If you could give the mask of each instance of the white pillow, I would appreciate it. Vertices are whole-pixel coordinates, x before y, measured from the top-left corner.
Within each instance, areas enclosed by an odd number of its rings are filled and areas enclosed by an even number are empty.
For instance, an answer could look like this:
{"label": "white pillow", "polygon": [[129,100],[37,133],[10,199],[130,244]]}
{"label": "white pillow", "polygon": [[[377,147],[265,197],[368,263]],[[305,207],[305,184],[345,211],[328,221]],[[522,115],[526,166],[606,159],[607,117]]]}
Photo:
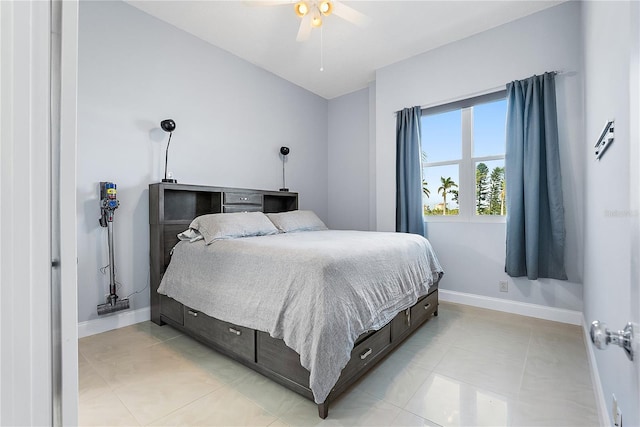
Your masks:
{"label": "white pillow", "polygon": [[190,228],[182,232],[177,235],[178,239],[182,241],[188,241],[192,243],[196,241],[203,240],[203,236],[201,235],[199,231],[198,231],[194,229]]}
{"label": "white pillow", "polygon": [[282,232],[311,231],[326,230],[328,229],[325,224],[321,221],[313,211],[303,210],[296,210],[287,212],[266,214],[273,224]]}
{"label": "white pillow", "polygon": [[194,219],[190,224],[189,228],[196,230],[202,235],[207,245],[216,240],[231,239],[241,237],[269,235],[278,233],[277,229],[269,219],[261,212],[242,212],[240,213],[226,213],[202,215]]}

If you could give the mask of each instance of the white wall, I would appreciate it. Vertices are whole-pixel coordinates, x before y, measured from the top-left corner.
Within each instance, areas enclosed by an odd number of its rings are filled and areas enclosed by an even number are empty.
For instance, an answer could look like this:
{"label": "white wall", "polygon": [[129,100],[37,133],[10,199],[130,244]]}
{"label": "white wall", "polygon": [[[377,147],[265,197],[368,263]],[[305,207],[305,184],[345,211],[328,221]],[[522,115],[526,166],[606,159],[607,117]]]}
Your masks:
{"label": "white wall", "polygon": [[[582,209],[584,189],[583,182],[582,76],[581,71],[580,6],[579,2],[568,2],[535,14],[378,70],[376,74],[376,194],[377,229],[387,231],[395,229],[395,112],[414,105],[433,106],[503,87],[510,81],[549,71],[564,71],[556,78],[559,133],[567,234],[566,265],[569,281],[512,279],[504,273],[505,224],[467,223],[428,223],[427,231],[446,272],[440,286],[444,289],[574,310],[582,310],[582,276],[583,244],[581,237],[583,218]],[[498,291],[498,280],[510,280],[510,292],[505,294]]]}
{"label": "white wall", "polygon": [[[121,204],[114,217],[117,280],[123,284],[118,293],[123,297],[146,286],[149,279],[148,185],[162,178],[167,135],[158,126],[162,119],[173,118],[178,124],[171,143],[169,168],[180,183],[241,187],[276,190],[281,187],[281,164],[278,153],[279,147],[285,144],[291,148],[287,168],[287,187],[300,193],[299,208],[315,210],[324,221],[328,220],[327,197],[327,101],[140,11],[122,2],[81,2],[79,41],[78,126],[78,320],[85,321],[97,318],[96,307],[108,292],[108,277],[97,270],[108,263],[106,230],[98,226],[98,190],[100,181],[116,182]],[[131,298],[132,309],[149,306],[149,288]]]}
{"label": "white wall", "polygon": [[[638,258],[638,191],[638,107],[638,6],[636,2],[584,2],[582,16],[585,52],[584,57],[585,81],[585,125],[587,149],[584,154],[585,172],[584,234],[585,238],[584,289],[584,315],[587,323],[597,319],[606,322],[612,330],[622,329],[627,321],[639,321],[638,280],[637,270]],[[611,414],[612,392],[615,394],[622,409],[624,425],[640,426],[639,362],[637,355],[635,363],[630,362],[621,349],[613,348],[606,351],[595,351],[596,359],[608,414]],[[615,140],[598,163],[594,161],[591,147],[599,135],[605,120],[615,118]],[[631,105],[635,105],[633,116],[630,112]],[[631,87],[636,90],[630,95]]]}
{"label": "white wall", "polygon": [[367,88],[330,100],[328,106],[328,192],[329,196],[328,208],[329,228],[336,229],[369,230],[369,159],[367,155],[369,148],[369,89]]}

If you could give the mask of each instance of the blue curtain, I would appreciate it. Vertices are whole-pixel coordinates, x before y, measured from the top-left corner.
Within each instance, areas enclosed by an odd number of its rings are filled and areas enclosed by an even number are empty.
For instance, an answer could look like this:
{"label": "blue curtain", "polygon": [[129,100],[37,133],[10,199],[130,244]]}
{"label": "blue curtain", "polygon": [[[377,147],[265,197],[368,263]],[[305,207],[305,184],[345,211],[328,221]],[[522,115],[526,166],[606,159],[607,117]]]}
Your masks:
{"label": "blue curtain", "polygon": [[512,277],[526,276],[531,280],[542,278],[567,279],[564,264],[565,226],[559,153],[554,73],[546,74],[507,84],[508,109],[507,114],[505,173],[507,196],[506,261],[505,271]]}
{"label": "blue curtain", "polygon": [[423,214],[422,191],[421,156],[421,107],[416,107],[402,109],[397,114],[396,139],[397,150],[396,155],[396,231],[425,235]]}

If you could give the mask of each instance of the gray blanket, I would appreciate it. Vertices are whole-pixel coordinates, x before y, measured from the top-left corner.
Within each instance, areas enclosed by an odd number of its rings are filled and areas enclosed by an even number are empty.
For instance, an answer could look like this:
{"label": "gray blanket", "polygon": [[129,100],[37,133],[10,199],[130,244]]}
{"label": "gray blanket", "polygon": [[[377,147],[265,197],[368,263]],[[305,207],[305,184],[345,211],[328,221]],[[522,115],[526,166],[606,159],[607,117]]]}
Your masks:
{"label": "gray blanket", "polygon": [[442,276],[442,270],[429,242],[424,238],[415,234],[324,230],[216,241],[207,247],[202,241],[178,243],[158,291],[214,318],[269,333],[272,337],[280,339],[299,354],[302,366],[310,371],[310,384],[316,403],[324,402],[349,359],[356,338],[363,333],[383,327],[400,311],[413,305]]}

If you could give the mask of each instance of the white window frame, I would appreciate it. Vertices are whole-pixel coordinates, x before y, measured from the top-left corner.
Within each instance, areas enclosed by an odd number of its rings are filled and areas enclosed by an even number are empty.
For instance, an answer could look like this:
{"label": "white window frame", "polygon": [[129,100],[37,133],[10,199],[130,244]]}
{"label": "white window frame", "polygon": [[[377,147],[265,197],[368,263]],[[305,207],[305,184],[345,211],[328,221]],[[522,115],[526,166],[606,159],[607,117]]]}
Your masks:
{"label": "white window frame", "polygon": [[[456,160],[433,162],[422,162],[421,170],[430,167],[450,165],[458,165],[459,171],[458,181],[459,189],[463,188],[466,191],[459,191],[458,199],[459,215],[424,215],[425,223],[454,222],[501,223],[506,223],[506,215],[477,215],[475,211],[475,164],[480,162],[498,160],[505,160],[505,154],[489,156],[473,157],[473,120],[472,107],[476,105],[506,99],[506,90],[499,91],[433,107],[422,109],[422,115],[431,115],[450,111],[461,110],[461,117],[462,157]],[[466,189],[473,189],[472,192]]]}

